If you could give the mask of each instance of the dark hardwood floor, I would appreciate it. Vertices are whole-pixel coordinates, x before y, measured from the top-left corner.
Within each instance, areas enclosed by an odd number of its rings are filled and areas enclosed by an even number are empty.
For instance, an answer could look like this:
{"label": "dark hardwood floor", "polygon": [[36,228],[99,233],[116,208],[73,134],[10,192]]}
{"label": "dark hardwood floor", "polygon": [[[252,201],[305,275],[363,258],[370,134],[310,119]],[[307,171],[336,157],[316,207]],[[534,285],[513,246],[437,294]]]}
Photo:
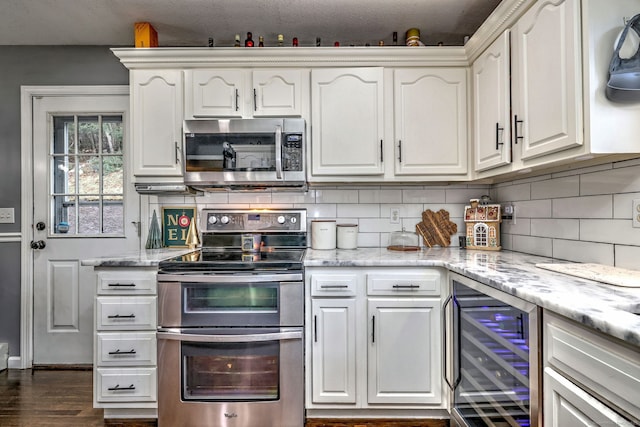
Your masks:
{"label": "dark hardwood floor", "polygon": [[[0,427],[7,427],[86,427],[97,426],[120,427],[147,427],[156,425],[156,421],[120,420],[103,420],[103,410],[92,408],[92,370],[43,370],[6,370],[0,373]],[[306,427],[449,427],[448,420],[342,420],[309,419]]]}

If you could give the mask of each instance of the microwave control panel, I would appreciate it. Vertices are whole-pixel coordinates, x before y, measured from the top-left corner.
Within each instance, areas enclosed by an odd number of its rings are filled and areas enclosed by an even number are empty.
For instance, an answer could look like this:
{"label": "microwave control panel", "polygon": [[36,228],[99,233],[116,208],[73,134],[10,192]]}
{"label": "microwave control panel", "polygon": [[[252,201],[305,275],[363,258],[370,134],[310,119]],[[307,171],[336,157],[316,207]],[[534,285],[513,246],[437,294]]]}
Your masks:
{"label": "microwave control panel", "polygon": [[283,143],[283,170],[288,171],[302,171],[303,145],[303,138],[302,134],[286,134]]}

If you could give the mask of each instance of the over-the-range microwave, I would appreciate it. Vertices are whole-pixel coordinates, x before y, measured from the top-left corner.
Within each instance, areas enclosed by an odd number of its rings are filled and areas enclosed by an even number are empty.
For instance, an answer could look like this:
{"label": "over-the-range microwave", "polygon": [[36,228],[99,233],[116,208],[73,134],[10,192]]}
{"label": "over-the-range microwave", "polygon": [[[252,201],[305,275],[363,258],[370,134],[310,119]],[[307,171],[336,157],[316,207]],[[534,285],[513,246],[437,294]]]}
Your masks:
{"label": "over-the-range microwave", "polygon": [[306,185],[305,168],[305,120],[297,118],[260,118],[251,119],[188,120],[184,122],[184,174],[185,184],[197,189],[206,190],[220,188],[241,188],[296,187],[302,188]]}

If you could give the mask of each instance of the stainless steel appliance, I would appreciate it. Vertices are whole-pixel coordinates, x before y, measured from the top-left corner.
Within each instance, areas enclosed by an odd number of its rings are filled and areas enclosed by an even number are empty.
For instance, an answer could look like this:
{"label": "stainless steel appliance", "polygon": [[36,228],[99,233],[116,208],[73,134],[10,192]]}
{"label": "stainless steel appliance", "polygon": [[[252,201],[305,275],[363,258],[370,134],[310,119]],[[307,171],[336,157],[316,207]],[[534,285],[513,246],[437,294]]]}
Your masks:
{"label": "stainless steel appliance", "polygon": [[[303,259],[307,241],[306,210],[205,210],[200,215],[203,246],[201,250],[159,263],[158,280],[158,422],[160,426],[271,427],[300,427],[304,425],[303,340],[303,314],[304,310]],[[243,242],[250,233],[260,235],[260,251],[255,251],[253,245],[243,252]]]}
{"label": "stainless steel appliance", "polygon": [[452,293],[445,305],[452,304],[452,332],[449,344],[452,349],[451,365],[445,367],[445,379],[452,392],[452,418],[456,426],[495,427],[542,426],[539,371],[539,309],[534,305],[515,297],[487,287],[460,275],[451,274]]}
{"label": "stainless steel appliance", "polygon": [[185,184],[198,189],[210,189],[218,187],[302,187],[306,186],[305,167],[305,119],[288,118],[284,119],[267,119],[188,120],[184,122]]}

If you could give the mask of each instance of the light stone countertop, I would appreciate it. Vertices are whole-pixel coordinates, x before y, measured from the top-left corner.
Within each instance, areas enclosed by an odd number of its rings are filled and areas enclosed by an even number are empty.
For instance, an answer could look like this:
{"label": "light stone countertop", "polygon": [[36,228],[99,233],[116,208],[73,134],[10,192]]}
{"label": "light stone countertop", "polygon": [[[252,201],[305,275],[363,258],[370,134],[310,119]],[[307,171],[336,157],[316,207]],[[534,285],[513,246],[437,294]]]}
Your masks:
{"label": "light stone countertop", "polygon": [[157,267],[160,261],[195,251],[194,249],[184,248],[160,248],[162,249],[142,250],[126,252],[120,254],[82,260],[80,264],[84,266],[103,267]]}
{"label": "light stone countertop", "polygon": [[426,248],[418,252],[402,252],[390,251],[385,248],[365,248],[353,250],[307,250],[304,267],[442,267],[547,309],[636,346],[640,345],[640,289],[615,286],[541,269],[534,265],[540,263],[564,262],[543,257],[507,251],[498,252],[471,250],[461,250],[457,248]]}

